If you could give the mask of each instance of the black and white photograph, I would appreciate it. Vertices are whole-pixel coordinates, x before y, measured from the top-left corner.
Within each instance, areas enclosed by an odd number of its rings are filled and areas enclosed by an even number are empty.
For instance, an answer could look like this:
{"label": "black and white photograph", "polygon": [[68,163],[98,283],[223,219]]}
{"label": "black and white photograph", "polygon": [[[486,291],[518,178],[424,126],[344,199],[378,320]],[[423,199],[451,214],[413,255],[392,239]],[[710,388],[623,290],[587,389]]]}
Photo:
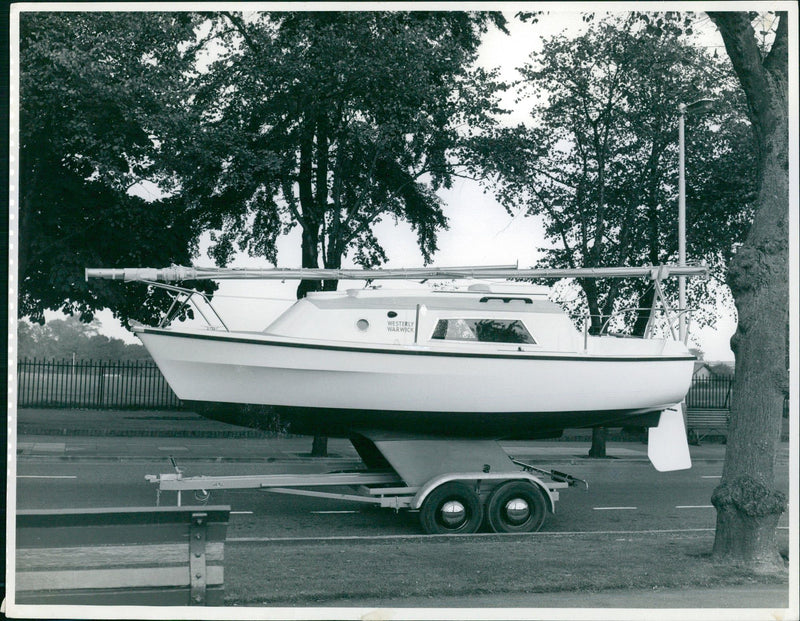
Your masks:
{"label": "black and white photograph", "polygon": [[794,1],[756,2],[217,2],[15,3],[8,12],[8,380],[5,617],[42,619],[800,619],[798,464],[800,202],[798,198],[798,6]]}

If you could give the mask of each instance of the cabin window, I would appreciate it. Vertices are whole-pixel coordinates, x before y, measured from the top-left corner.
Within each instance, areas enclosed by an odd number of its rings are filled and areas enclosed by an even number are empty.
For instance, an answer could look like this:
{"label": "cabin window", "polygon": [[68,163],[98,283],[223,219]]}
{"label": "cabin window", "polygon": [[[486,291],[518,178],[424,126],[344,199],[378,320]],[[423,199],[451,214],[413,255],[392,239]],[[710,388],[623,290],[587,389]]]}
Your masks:
{"label": "cabin window", "polygon": [[439,319],[431,337],[432,339],[464,341],[528,344],[535,344],[535,341],[521,321],[517,320],[477,319]]}
{"label": "cabin window", "polygon": [[365,319],[359,319],[356,323],[357,328],[361,331],[366,331],[369,327],[369,322]]}

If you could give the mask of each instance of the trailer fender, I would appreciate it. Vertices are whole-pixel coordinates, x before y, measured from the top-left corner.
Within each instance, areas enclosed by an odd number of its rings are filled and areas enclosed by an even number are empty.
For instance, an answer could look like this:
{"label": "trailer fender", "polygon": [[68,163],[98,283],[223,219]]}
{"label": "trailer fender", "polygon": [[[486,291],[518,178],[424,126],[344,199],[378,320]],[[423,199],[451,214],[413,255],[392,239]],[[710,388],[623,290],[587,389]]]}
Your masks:
{"label": "trailer fender", "polygon": [[545,496],[549,513],[555,513],[555,501],[559,497],[541,479],[527,472],[497,473],[471,472],[464,472],[460,473],[447,473],[433,478],[421,486],[412,500],[410,509],[418,510],[431,492],[442,484],[452,481],[474,481],[497,480],[501,482],[516,480],[526,480],[541,489]]}

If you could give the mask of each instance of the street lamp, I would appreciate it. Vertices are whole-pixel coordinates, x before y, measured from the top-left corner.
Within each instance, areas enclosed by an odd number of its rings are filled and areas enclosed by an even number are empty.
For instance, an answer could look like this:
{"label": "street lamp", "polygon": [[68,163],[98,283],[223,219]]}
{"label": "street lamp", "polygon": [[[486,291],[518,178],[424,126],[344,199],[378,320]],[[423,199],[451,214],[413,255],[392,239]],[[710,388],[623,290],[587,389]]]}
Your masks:
{"label": "street lamp", "polygon": [[[701,99],[689,104],[679,104],[679,201],[678,228],[679,260],[679,266],[686,266],[686,215],[685,192],[685,148],[684,121],[686,115],[708,110],[713,103],[713,99]],[[679,276],[679,337],[681,342],[685,342],[687,337],[686,330],[686,276]]]}

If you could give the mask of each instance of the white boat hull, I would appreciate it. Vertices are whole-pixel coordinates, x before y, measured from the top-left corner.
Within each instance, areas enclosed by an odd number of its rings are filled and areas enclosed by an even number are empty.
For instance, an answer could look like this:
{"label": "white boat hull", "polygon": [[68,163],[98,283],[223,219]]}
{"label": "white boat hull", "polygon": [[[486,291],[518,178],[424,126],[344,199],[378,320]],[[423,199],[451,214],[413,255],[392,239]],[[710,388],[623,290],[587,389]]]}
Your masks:
{"label": "white boat hull", "polygon": [[137,332],[179,399],[192,402],[269,406],[300,427],[326,429],[329,434],[346,431],[346,427],[408,429],[425,427],[434,432],[495,436],[547,434],[568,427],[591,426],[661,410],[682,400],[690,387],[694,357],[683,355],[630,355],[620,356],[516,351],[514,347],[489,354],[418,347],[383,347],[312,344],[255,334],[209,333],[198,334],[147,328]]}

